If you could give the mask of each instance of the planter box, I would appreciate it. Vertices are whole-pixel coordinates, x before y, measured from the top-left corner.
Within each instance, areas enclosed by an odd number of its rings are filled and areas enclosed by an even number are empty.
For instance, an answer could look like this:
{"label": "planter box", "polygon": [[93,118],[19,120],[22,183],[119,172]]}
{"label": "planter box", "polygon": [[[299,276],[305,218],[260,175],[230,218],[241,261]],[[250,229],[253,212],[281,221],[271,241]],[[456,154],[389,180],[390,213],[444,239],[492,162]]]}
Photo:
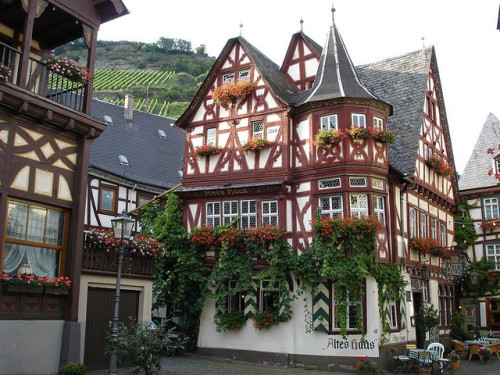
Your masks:
{"label": "planter box", "polygon": [[57,295],[68,295],[69,291],[69,289],[66,289],[54,287],[45,287],[44,293],[46,294]]}
{"label": "planter box", "polygon": [[30,286],[18,285],[5,285],[4,283],[4,289],[6,292],[13,293],[19,293],[42,294],[43,290],[43,286],[29,287]]}

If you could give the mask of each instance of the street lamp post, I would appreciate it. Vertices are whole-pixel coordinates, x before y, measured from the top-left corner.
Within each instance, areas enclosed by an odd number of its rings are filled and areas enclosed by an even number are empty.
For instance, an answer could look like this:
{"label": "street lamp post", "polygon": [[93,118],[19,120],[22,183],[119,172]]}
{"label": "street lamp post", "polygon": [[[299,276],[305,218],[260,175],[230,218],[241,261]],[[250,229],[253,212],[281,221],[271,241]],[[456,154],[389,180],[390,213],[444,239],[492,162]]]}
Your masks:
{"label": "street lamp post", "polygon": [[475,270],[471,272],[469,276],[470,276],[471,282],[474,287],[476,316],[476,338],[480,337],[480,319],[479,314],[478,293],[479,275]]}
{"label": "street lamp post", "polygon": [[[111,220],[114,238],[119,241],[118,261],[117,272],[113,319],[112,332],[112,339],[115,343],[118,335],[119,310],[120,298],[120,293],[121,273],[124,247],[123,240],[130,238],[133,226],[135,221],[127,215],[125,211],[124,211],[114,219]],[[117,375],[117,368],[116,353],[112,350],[110,360],[109,375]]]}

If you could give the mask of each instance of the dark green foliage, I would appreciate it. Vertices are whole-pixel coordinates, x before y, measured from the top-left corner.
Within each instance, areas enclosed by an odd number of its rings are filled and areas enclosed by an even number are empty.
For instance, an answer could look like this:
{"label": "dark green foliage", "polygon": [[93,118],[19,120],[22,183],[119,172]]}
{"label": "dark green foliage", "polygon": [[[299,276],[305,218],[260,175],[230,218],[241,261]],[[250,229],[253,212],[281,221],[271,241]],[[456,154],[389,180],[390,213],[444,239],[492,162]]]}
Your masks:
{"label": "dark green foliage", "polygon": [[131,322],[128,326],[122,323],[119,324],[118,330],[116,338],[109,334],[108,337],[109,344],[108,349],[108,353],[115,352],[118,363],[130,362],[134,367],[131,373],[134,374],[144,373],[146,375],[151,375],[159,371],[161,367],[160,362],[162,356],[175,354],[178,350],[183,348],[184,340],[174,343],[169,339],[166,331],[163,325],[158,326],[156,330],[151,329],[149,325],[135,322]]}
{"label": "dark green foliage", "polygon": [[469,210],[475,206],[473,205],[469,205],[465,199],[462,199],[456,214],[455,219],[455,240],[457,243],[456,248],[460,250],[465,250],[474,244],[478,237],[476,233],[474,222],[470,217]]}
{"label": "dark green foliage", "polygon": [[[496,293],[498,288],[498,281],[490,279],[491,273],[495,268],[495,263],[484,258],[479,261],[471,262],[469,266],[469,275],[460,280],[459,280],[458,284],[462,289],[473,293],[477,292],[479,295],[483,296],[487,294]],[[477,272],[479,276],[479,281],[477,286],[473,285],[469,276],[473,271]]]}
{"label": "dark green foliage", "polygon": [[59,375],[84,375],[88,374],[88,372],[86,366],[82,364],[78,363],[69,363],[59,368]]}
{"label": "dark green foliage", "polygon": [[166,203],[164,212],[156,218],[153,227],[153,236],[165,244],[168,254],[155,263],[154,299],[156,307],[175,304],[182,312],[181,328],[192,340],[189,345],[195,345],[199,327],[199,317],[203,307],[205,299],[202,293],[206,290],[208,271],[203,265],[203,254],[197,251],[195,247],[191,245],[188,234],[182,224],[182,210],[180,206],[179,199],[176,195],[170,194]]}
{"label": "dark green foliage", "polygon": [[427,332],[431,329],[439,324],[439,312],[435,309],[433,305],[422,304],[420,308],[415,314],[415,322],[417,329],[422,331]]}

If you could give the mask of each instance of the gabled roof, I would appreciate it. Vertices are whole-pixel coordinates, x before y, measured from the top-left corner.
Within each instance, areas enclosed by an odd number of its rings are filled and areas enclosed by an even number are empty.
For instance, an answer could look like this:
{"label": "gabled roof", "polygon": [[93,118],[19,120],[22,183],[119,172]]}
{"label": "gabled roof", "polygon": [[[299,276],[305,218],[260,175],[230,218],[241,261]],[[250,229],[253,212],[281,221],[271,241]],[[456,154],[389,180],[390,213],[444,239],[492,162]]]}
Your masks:
{"label": "gabled roof", "polygon": [[208,93],[217,77],[218,73],[235,45],[239,42],[247,53],[264,80],[269,86],[275,95],[285,103],[293,103],[296,92],[293,85],[279,69],[279,66],[267,57],[245,39],[241,36],[235,38],[229,39],[207,75],[207,77],[186,110],[174,124],[179,127],[185,128],[196,111],[203,102],[204,98]]}
{"label": "gabled roof", "polygon": [[326,43],[322,51],[317,73],[312,88],[303,98],[299,104],[304,104],[310,102],[347,97],[351,98],[370,99],[378,99],[363,84],[359,78],[342,39],[335,25],[333,25],[328,32]]}
{"label": "gabled roof", "polygon": [[[494,114],[490,113],[487,118],[484,124],[471,155],[468,161],[459,181],[459,190],[477,189],[491,187],[496,187],[498,182],[495,177],[494,159],[500,152],[499,148],[500,142],[500,120]],[[488,171],[493,168],[493,173],[488,176]]]}
{"label": "gabled roof", "polygon": [[295,57],[293,55],[295,51],[293,47],[295,46],[299,39],[303,39],[306,45],[310,48],[314,55],[319,59],[321,55],[322,47],[308,36],[301,31],[292,35],[291,39],[280,70],[284,71],[285,66]]}
{"label": "gabled roof", "polygon": [[[182,170],[185,139],[185,133],[170,125],[176,120],[135,110],[131,121],[124,118],[124,107],[108,103],[94,99],[92,103],[92,116],[102,120],[105,115],[109,116],[112,120],[100,137],[94,140],[90,148],[90,156],[89,167],[103,171],[131,181],[164,189],[170,188],[182,181],[178,171]],[[126,156],[130,166],[121,165],[119,155]],[[158,132],[159,128],[165,133],[166,139],[161,138]]]}
{"label": "gabled roof", "polygon": [[431,66],[431,59],[433,55],[433,48],[427,48],[396,57],[357,67],[359,75],[369,90],[386,102],[393,106],[393,115],[387,118],[387,129],[396,133],[397,141],[388,147],[389,164],[405,175],[414,175],[424,111],[427,79]]}

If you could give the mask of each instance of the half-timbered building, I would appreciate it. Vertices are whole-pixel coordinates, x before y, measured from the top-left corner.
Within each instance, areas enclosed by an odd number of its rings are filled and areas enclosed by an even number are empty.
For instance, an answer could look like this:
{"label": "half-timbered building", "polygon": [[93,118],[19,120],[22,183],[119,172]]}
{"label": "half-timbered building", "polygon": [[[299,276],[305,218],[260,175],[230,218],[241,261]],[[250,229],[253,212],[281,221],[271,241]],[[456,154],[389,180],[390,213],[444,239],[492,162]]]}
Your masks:
{"label": "half-timbered building", "polygon": [[[128,12],[121,0],[90,1],[50,0],[14,0],[0,2],[0,59],[2,72],[0,82],[0,260],[3,278],[0,294],[0,335],[3,339],[0,354],[0,373],[56,373],[60,363],[79,362],[81,357],[81,326],[78,322],[79,294],[84,233],[83,229],[90,143],[107,127],[103,121],[91,117],[92,82],[90,78],[93,74],[98,30],[101,24],[121,16]],[[52,279],[61,276],[70,277],[71,285],[68,295],[49,293],[49,288],[20,286],[17,291],[7,287],[7,279],[18,274],[32,275]],[[82,37],[88,50],[85,66],[61,70],[66,61],[57,61],[49,55],[53,49]]]}
{"label": "half-timbered building", "polygon": [[[191,104],[175,124],[187,132],[182,185],[176,192],[182,198],[185,226],[189,230],[202,226],[218,226],[233,222],[241,228],[277,225],[284,227],[289,244],[300,254],[310,247],[314,235],[311,223],[317,215],[344,218],[374,215],[383,225],[376,235],[378,262],[397,263],[408,284],[403,299],[385,302],[384,309],[390,321],[390,333],[386,344],[379,347],[382,331],[376,294],[379,286],[369,274],[364,280],[365,292],[363,300],[349,302],[352,306],[362,304],[362,316],[348,318],[346,340],[339,332],[334,294],[335,279],[320,280],[305,304],[301,297],[292,302],[292,315],[289,320],[267,330],[257,330],[249,323],[238,330],[218,332],[214,323],[214,314],[218,308],[214,300],[209,299],[202,314],[198,344],[200,352],[288,364],[307,363],[326,368],[344,363],[352,366],[355,356],[387,357],[388,343],[392,346],[415,341],[417,335],[410,319],[421,304],[431,303],[441,309],[441,334],[449,328],[454,295],[453,284],[440,275],[440,258],[420,255],[408,247],[410,238],[432,238],[438,246],[450,246],[454,236],[454,210],[456,205],[457,187],[455,175],[431,168],[428,160],[432,156],[453,166],[453,157],[435,51],[429,48],[375,63],[357,67],[352,62],[337,28],[333,23],[322,49],[302,32],[293,35],[280,68],[241,36],[228,41]],[[239,305],[228,301],[228,308],[243,309],[247,317],[264,310],[268,304],[269,287],[263,279],[261,285],[251,285]],[[254,90],[235,93],[226,102],[220,94],[224,87],[249,87],[248,82]],[[396,141],[393,145],[371,135],[382,132],[395,132]],[[353,325],[358,317],[363,321],[366,342]],[[334,135],[345,134],[322,143],[317,135],[321,131]],[[266,144],[255,151],[247,144],[257,139]],[[287,284],[289,294],[298,287],[296,280]],[[312,320],[313,331],[306,334],[308,318]],[[213,258],[213,252],[207,252],[207,262]],[[263,265],[255,265],[255,272],[259,273]]]}
{"label": "half-timbered building", "polygon": [[[460,197],[466,201],[468,205],[467,215],[472,219],[472,224],[478,237],[474,244],[467,251],[471,261],[487,260],[493,263],[491,277],[496,281],[500,272],[500,227],[499,198],[500,188],[498,184],[500,176],[500,121],[494,114],[490,113],[485,122],[469,159],[459,181]],[[464,309],[464,313],[466,328],[475,331],[477,314],[481,332],[500,331],[500,291],[484,293],[478,293],[478,305],[479,311],[477,311],[474,295],[478,290],[465,291],[460,302]],[[468,221],[458,225],[472,225]]]}

